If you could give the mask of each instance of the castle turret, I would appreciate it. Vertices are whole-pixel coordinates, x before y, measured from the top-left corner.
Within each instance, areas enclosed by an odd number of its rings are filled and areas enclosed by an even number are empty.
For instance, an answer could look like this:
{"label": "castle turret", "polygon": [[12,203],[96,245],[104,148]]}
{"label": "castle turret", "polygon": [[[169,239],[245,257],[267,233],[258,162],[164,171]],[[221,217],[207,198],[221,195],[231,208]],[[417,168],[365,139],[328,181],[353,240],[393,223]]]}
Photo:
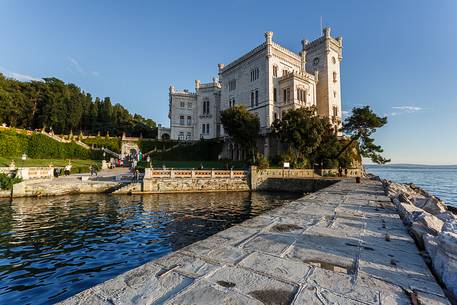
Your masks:
{"label": "castle turret", "polygon": [[319,115],[329,118],[331,123],[336,127],[341,127],[341,98],[340,75],[340,66],[342,59],[342,37],[335,38],[331,37],[331,29],[327,27],[323,29],[323,35],[319,38],[309,43],[303,45],[303,51],[306,51],[306,71],[310,73],[317,73],[319,78],[316,86],[317,94],[317,110]]}

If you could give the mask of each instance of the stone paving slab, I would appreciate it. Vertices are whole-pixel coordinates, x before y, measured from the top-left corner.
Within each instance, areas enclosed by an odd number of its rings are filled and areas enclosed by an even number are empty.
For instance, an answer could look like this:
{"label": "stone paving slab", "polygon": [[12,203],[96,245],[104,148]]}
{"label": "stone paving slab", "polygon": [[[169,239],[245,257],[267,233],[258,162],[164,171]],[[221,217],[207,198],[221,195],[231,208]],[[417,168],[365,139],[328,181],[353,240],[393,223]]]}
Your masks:
{"label": "stone paving slab", "polygon": [[375,304],[379,305],[404,304],[443,304],[450,305],[441,288],[435,280],[401,221],[395,209],[383,192],[381,184],[375,181],[363,180],[361,184],[345,180],[268,212],[125,273],[111,280],[84,291],[67,300],[62,304],[261,304]]}

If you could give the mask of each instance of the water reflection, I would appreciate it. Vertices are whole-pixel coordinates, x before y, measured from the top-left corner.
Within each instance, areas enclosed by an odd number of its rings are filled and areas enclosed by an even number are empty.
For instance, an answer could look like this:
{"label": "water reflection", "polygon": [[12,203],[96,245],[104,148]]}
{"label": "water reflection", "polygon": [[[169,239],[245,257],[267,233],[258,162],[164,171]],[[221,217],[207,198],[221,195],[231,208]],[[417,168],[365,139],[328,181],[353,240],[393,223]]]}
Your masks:
{"label": "water reflection", "polygon": [[297,197],[293,194],[282,194],[236,192],[231,193],[179,194],[167,194],[140,196],[79,195],[58,197],[14,199],[12,203],[6,200],[0,202],[0,304],[44,304],[64,299],[80,291],[153,259],[211,235],[228,227],[269,210]]}

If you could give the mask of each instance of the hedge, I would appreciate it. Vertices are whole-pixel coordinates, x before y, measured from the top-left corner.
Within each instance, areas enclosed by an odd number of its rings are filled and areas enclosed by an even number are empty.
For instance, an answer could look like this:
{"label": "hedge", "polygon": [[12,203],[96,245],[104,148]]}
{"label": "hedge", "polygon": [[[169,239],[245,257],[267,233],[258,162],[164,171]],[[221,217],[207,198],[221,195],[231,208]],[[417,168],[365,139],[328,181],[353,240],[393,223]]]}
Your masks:
{"label": "hedge", "polygon": [[27,147],[29,138],[27,135],[10,131],[2,131],[0,134],[0,156],[11,157],[16,157],[20,156],[27,151]]}
{"label": "hedge", "polygon": [[29,158],[42,159],[100,159],[102,154],[98,151],[92,151],[84,148],[74,142],[68,143],[62,143],[39,133],[34,133],[30,136],[10,131],[2,131],[0,134],[0,155],[3,157],[20,157],[25,152]]}
{"label": "hedge", "polygon": [[101,137],[97,137],[95,138],[87,138],[82,140],[82,142],[90,146],[94,145],[99,148],[104,147],[113,151],[117,153],[120,153],[121,149],[121,142],[120,138],[115,137],[111,138]]}
{"label": "hedge", "polygon": [[140,150],[144,153],[146,153],[155,150],[163,150],[168,149],[178,144],[179,142],[180,141],[172,140],[164,140],[166,141],[160,140],[140,140],[138,143]]}
{"label": "hedge", "polygon": [[151,153],[150,156],[153,160],[178,161],[217,161],[221,152],[223,148],[223,141],[217,140],[200,140],[200,141],[190,144],[183,143],[179,146],[174,148],[169,151],[165,152],[159,152]]}

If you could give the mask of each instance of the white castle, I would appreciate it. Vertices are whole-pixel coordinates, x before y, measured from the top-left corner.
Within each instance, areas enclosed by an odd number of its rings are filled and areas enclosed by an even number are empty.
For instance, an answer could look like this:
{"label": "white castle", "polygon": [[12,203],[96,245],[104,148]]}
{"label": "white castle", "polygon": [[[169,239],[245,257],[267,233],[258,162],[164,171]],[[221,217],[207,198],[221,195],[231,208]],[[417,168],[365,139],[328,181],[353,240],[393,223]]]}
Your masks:
{"label": "white castle", "polygon": [[[243,105],[259,117],[262,135],[267,137],[272,122],[288,110],[308,106],[316,106],[319,116],[328,117],[331,123],[337,127],[341,125],[341,103],[340,66],[342,59],[342,37],[331,38],[331,29],[327,27],[323,31],[323,35],[314,41],[302,40],[301,50],[298,54],[279,45],[272,40],[273,32],[266,32],[264,42],[244,55],[227,65],[219,64],[218,78],[214,78],[211,83],[202,83],[198,80],[195,81],[195,93],[187,90],[177,91],[173,85],[169,87],[169,108],[170,128],[159,128],[159,138],[167,138],[185,140],[211,139],[225,136],[220,120],[220,112],[235,105]],[[264,144],[264,154],[269,155],[268,144],[268,138]]]}

